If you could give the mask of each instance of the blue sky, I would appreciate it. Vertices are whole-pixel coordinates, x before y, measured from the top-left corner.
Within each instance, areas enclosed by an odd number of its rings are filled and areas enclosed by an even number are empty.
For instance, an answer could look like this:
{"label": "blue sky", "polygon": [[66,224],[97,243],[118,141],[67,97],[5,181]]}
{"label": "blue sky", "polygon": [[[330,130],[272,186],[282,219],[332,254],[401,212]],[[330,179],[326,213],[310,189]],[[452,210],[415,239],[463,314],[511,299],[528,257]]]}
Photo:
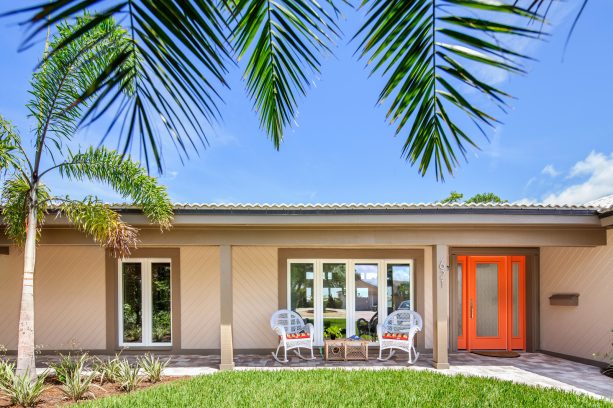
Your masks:
{"label": "blue sky", "polygon": [[[288,131],[280,151],[275,151],[270,141],[259,128],[258,119],[246,95],[240,69],[233,69],[228,76],[232,89],[224,93],[223,122],[212,131],[209,148],[182,165],[170,146],[165,149],[166,172],[160,179],[168,188],[173,200],[180,202],[424,202],[445,198],[452,189],[469,195],[490,190],[511,201],[524,200],[581,203],[613,192],[613,108],[609,102],[613,91],[613,79],[610,74],[613,63],[613,26],[607,18],[613,14],[613,1],[598,0],[590,2],[565,54],[563,47],[575,5],[563,4],[552,16],[552,38],[546,42],[517,45],[540,61],[528,65],[529,74],[524,77],[508,77],[495,72],[488,72],[503,88],[516,97],[508,114],[499,116],[505,122],[490,133],[491,143],[475,133],[482,150],[469,152],[468,161],[443,183],[436,181],[432,173],[424,177],[400,157],[403,137],[394,137],[394,129],[385,123],[385,109],[374,105],[383,82],[378,78],[368,78],[368,73],[352,54],[356,45],[347,41],[362,21],[363,14],[347,9],[347,20],[341,23],[347,38],[340,41],[334,56],[324,60],[322,69],[307,97],[300,100],[298,124]],[[0,19],[0,112],[19,126],[25,138],[31,126],[25,107],[32,70],[42,50],[36,47],[24,52],[16,51],[23,36],[22,28]],[[96,194],[110,202],[121,199],[102,186],[69,184],[52,177],[48,181],[58,194]],[[81,145],[98,144],[99,132],[94,128],[78,135],[76,142]]]}

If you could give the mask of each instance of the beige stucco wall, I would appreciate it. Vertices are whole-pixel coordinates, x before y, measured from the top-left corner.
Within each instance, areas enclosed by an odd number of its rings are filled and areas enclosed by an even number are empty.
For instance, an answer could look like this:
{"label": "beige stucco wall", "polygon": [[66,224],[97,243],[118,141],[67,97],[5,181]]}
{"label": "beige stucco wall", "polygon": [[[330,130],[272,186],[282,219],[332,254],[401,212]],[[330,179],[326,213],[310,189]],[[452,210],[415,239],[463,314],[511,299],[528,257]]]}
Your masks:
{"label": "beige stucco wall", "polygon": [[218,349],[220,345],[220,269],[219,246],[195,246],[193,247],[180,247],[181,277],[181,348],[186,349]]}
{"label": "beige stucco wall", "polygon": [[[541,248],[540,277],[541,349],[594,360],[592,353],[611,351],[613,320],[613,230],[609,230],[607,234],[608,245],[592,248]],[[555,293],[579,293],[579,305],[575,307],[571,306],[550,306],[548,297]]]}
{"label": "beige stucco wall", "polygon": [[[102,349],[106,347],[105,290],[105,274],[104,251],[96,246],[53,246],[38,247],[35,281],[35,342],[45,350],[64,350],[73,348],[94,349]],[[5,344],[8,349],[15,349],[16,345],[21,285],[22,253],[15,248],[11,248],[11,254],[7,256],[0,256],[0,333],[0,344]]]}
{"label": "beige stucco wall", "polygon": [[276,347],[276,340],[269,323],[271,315],[278,309],[278,264],[277,255],[278,251],[276,247],[244,247],[238,246],[232,248],[233,322],[233,343],[235,349],[271,348]]}

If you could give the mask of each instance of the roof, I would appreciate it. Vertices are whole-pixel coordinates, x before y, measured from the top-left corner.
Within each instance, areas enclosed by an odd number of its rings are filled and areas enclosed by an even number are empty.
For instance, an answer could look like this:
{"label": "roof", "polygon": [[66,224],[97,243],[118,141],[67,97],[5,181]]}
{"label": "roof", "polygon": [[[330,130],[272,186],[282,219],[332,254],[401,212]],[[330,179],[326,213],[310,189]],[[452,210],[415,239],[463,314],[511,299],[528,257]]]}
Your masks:
{"label": "roof", "polygon": [[[407,214],[429,213],[452,214],[513,214],[536,215],[596,215],[606,212],[611,208],[598,205],[563,205],[531,203],[436,203],[324,203],[320,204],[306,203],[301,204],[283,203],[174,203],[174,209],[177,214],[302,214]],[[121,204],[115,204],[111,206],[122,212],[130,213],[141,212],[136,206]]]}
{"label": "roof", "polygon": [[613,210],[613,194],[594,200],[590,201],[584,204],[587,206],[591,206],[599,208],[603,210],[608,211]]}

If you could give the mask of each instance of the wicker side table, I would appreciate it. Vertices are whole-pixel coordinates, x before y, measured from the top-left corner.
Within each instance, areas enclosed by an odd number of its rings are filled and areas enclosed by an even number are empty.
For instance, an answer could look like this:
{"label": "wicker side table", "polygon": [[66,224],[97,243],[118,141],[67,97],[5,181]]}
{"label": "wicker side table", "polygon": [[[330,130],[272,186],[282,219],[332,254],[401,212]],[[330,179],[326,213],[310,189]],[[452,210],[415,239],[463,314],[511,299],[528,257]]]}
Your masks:
{"label": "wicker side table", "polygon": [[361,360],[368,360],[368,349],[369,341],[364,340],[335,339],[337,340],[324,340],[324,356],[325,360],[336,361]]}

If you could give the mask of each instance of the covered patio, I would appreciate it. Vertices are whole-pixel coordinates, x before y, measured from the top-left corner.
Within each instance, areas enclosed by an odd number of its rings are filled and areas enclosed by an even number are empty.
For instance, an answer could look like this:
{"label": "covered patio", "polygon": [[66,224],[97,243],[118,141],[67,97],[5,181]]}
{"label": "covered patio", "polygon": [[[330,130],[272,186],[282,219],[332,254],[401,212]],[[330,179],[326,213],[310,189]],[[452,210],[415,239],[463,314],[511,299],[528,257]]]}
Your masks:
{"label": "covered patio", "polygon": [[[601,374],[598,367],[575,362],[539,353],[523,353],[517,358],[497,358],[482,356],[466,352],[449,353],[450,370],[436,370],[443,375],[470,375],[488,377],[536,386],[549,387],[613,400],[613,380]],[[293,356],[288,364],[281,364],[275,361],[271,355],[257,354],[235,354],[235,370],[287,370],[310,369],[346,369],[381,370],[385,369],[402,370],[434,370],[431,363],[433,355],[424,353],[414,365],[407,365],[405,355],[399,354],[387,361],[378,361],[375,350],[371,350],[368,361],[326,361],[316,352],[317,360],[305,361]],[[172,359],[164,374],[171,376],[192,376],[219,373],[220,355],[167,355]],[[41,372],[45,370],[49,363],[57,359],[56,355],[44,355],[37,358],[37,364]],[[135,360],[139,355],[128,352],[122,356],[130,360]]]}

